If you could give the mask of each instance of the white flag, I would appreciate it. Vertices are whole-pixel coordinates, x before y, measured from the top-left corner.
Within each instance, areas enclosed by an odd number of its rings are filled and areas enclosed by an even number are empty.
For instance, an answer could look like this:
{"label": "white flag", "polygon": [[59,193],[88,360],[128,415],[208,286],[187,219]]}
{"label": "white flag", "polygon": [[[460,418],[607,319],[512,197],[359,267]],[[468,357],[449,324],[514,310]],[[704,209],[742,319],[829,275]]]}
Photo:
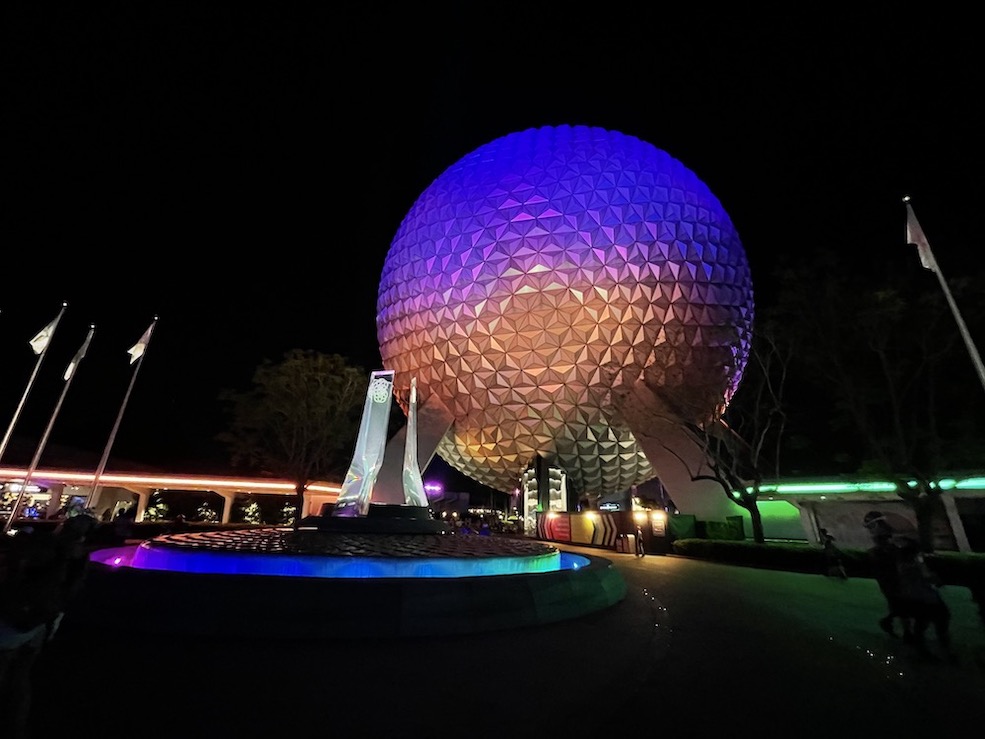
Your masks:
{"label": "white flag", "polygon": [[41,355],[46,349],[52,337],[61,314],[54,319],[32,338],[29,342],[35,355]]}
{"label": "white flag", "polygon": [[936,262],[926,237],[916,217],[911,205],[907,201],[906,206],[907,210],[906,237],[907,243],[915,245],[917,248],[920,260],[923,267],[936,273],[938,271]]}
{"label": "white flag", "polygon": [[153,321],[134,346],[127,350],[130,355],[130,363],[131,365],[140,359],[146,350],[148,344],[155,324]]}
{"label": "white flag", "polygon": [[90,327],[89,331],[82,345],[76,354],[67,366],[63,378],[66,381],[70,380],[73,375],[75,370],[81,361],[85,356],[94,332],[94,327]]}

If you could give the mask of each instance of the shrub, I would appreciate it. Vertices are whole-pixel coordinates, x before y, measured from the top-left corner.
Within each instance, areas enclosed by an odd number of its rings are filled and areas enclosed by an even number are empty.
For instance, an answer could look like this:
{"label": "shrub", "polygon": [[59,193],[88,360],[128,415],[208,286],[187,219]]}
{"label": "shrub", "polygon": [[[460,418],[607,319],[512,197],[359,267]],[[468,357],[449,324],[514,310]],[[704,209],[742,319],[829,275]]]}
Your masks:
{"label": "shrub", "polygon": [[[825,564],[821,547],[803,542],[769,542],[760,544],[756,542],[687,538],[674,540],[671,545],[673,554],[735,565],[787,570],[808,573],[823,573]],[[966,553],[945,551],[925,555],[928,567],[936,573],[944,584],[968,587],[972,592],[981,593],[985,587],[985,553]],[[873,577],[867,549],[842,549],[843,562],[849,577]]]}

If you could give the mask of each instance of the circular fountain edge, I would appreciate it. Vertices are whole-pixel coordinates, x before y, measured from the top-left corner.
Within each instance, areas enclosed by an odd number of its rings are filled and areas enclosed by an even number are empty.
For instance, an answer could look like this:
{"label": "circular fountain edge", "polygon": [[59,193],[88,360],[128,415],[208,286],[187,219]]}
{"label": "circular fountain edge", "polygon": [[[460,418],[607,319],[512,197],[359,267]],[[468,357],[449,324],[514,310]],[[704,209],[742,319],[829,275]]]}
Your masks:
{"label": "circular fountain edge", "polygon": [[[565,555],[585,560],[582,566],[545,572],[457,577],[387,577],[337,578],[184,572],[112,566],[112,550],[94,551],[86,585],[71,612],[90,628],[114,628],[122,621],[136,619],[144,633],[175,633],[198,636],[300,639],[401,637],[475,633],[540,625],[587,615],[615,605],[626,596],[626,584],[609,559],[587,555]],[[503,545],[545,545],[537,542],[503,541]]]}

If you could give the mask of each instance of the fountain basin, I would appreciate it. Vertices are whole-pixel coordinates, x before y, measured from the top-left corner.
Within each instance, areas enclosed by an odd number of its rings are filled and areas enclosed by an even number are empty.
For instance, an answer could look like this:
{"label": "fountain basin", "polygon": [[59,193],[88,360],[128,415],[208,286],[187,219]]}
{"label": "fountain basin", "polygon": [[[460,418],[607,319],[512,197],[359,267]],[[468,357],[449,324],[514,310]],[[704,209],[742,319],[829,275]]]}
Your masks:
{"label": "fountain basin", "polygon": [[121,619],[138,618],[142,632],[283,639],[362,638],[459,634],[533,626],[584,616],[614,605],[626,597],[626,584],[608,559],[559,551],[555,546],[527,540],[471,535],[401,535],[347,534],[283,530],[278,528],[166,535],[135,546],[93,551],[87,583],[73,612],[91,628],[119,623]]}
{"label": "fountain basin", "polygon": [[288,576],[331,578],[381,578],[464,577],[543,572],[577,568],[585,564],[584,558],[574,555],[565,556],[554,546],[527,540],[455,534],[408,534],[327,532],[320,530],[293,530],[288,527],[173,534],[159,536],[134,546],[95,552],[89,559],[106,565],[194,573]]}

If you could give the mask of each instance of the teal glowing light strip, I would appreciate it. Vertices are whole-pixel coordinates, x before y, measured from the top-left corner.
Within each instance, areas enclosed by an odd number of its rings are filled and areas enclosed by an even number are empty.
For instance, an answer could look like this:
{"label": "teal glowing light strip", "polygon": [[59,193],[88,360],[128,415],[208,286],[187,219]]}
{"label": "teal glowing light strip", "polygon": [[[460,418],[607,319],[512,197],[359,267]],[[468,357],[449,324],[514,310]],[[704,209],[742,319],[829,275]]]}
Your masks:
{"label": "teal glowing light strip", "polygon": [[974,478],[968,478],[958,481],[956,481],[954,486],[958,489],[985,489],[985,477],[978,477]]}
{"label": "teal glowing light strip", "polygon": [[[896,486],[893,482],[876,481],[872,482],[844,483],[797,483],[764,485],[760,487],[760,493],[789,494],[843,494],[865,492],[895,492]],[[944,479],[930,484],[942,490],[958,489],[963,490],[985,489],[985,477],[974,477],[957,480],[950,478]],[[909,487],[916,487],[916,481],[908,481]],[[752,487],[745,489],[749,493],[754,492]]]}

